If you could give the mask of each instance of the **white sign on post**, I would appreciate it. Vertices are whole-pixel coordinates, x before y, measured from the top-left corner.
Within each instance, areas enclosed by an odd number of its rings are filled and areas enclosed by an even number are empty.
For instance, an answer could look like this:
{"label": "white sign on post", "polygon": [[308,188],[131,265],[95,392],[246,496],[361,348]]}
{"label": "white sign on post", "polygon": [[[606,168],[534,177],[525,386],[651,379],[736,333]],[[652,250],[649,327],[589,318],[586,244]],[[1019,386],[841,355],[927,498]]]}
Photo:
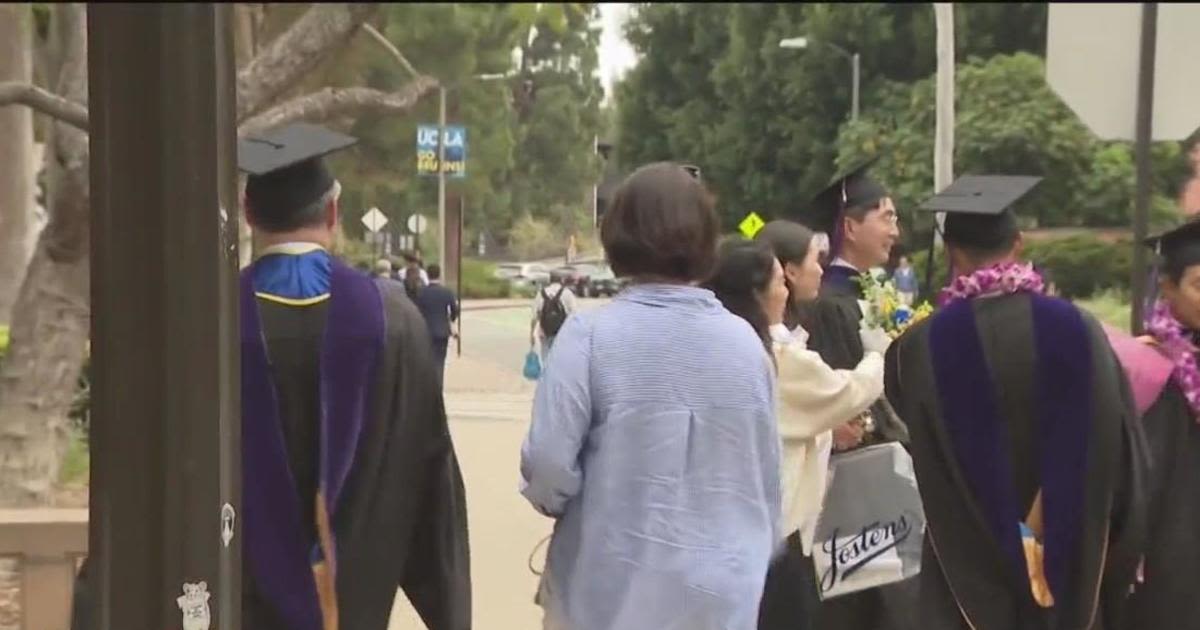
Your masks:
{"label": "white sign on post", "polygon": [[387,217],[374,206],[362,217],[362,223],[370,232],[375,233],[382,229],[388,222]]}
{"label": "white sign on post", "polygon": [[414,234],[423,234],[427,228],[427,220],[423,215],[415,214],[409,217],[407,221],[407,226],[409,231]]}
{"label": "white sign on post", "polygon": [[[1047,80],[1051,87],[1098,137],[1108,140],[1135,140],[1142,6],[1136,3],[1088,4],[1050,3],[1048,9],[1047,44]],[[1200,3],[1159,3],[1155,63],[1152,141],[1181,140],[1200,128],[1200,81],[1195,80],[1195,67],[1200,53]]]}

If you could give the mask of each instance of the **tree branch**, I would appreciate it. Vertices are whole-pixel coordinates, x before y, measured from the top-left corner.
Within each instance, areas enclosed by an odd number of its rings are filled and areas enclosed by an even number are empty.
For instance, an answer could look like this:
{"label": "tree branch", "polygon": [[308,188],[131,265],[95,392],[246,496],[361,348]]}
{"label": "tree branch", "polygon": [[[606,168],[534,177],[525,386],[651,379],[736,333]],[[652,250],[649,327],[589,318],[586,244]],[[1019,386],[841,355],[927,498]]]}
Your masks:
{"label": "tree branch", "polygon": [[346,43],[379,7],[373,3],[335,4],[318,3],[313,6],[238,73],[237,82],[238,105],[237,120],[241,122],[270,105],[272,101],[299,81],[328,55]]}
{"label": "tree branch", "polygon": [[16,82],[1,82],[0,87],[0,106],[11,105],[25,105],[36,111],[47,115],[56,120],[64,122],[84,131],[88,129],[88,111],[85,107],[34,85]]}
{"label": "tree branch", "polygon": [[364,31],[389,52],[410,74],[415,79],[419,79],[421,76],[398,48],[393,45],[387,38],[370,24],[363,24]]}
{"label": "tree branch", "polygon": [[404,113],[410,111],[422,97],[436,89],[440,83],[431,77],[421,76],[398,91],[390,93],[363,87],[327,88],[283,103],[241,124],[238,131],[239,136],[262,132],[294,121],[303,120],[311,122],[320,122],[334,117],[351,115],[355,116],[370,112]]}

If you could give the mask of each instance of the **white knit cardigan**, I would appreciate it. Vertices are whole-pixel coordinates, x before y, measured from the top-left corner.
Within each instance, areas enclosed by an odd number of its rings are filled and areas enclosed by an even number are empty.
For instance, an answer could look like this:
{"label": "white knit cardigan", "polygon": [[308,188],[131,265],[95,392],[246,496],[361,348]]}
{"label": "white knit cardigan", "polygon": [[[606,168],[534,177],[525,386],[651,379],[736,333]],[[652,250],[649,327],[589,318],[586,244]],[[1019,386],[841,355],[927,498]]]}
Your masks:
{"label": "white knit cardigan", "polygon": [[883,394],[883,357],[877,353],[868,352],[857,366],[850,370],[834,370],[806,346],[807,333],[801,329],[789,332],[781,326],[772,327],[773,346],[778,368],[777,406],[778,430],[782,443],[781,469],[783,533],[799,531],[804,553],[810,556],[818,516],[821,510],[827,486],[829,460],[832,448],[832,430],[866,411]]}

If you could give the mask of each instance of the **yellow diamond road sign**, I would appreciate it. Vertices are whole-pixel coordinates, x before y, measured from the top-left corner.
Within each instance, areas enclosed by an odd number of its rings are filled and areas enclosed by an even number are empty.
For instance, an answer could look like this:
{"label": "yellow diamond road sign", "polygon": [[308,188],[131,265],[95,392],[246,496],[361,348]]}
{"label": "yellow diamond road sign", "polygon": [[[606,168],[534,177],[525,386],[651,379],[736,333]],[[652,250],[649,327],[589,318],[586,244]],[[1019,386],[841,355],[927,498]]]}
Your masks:
{"label": "yellow diamond road sign", "polygon": [[746,238],[751,239],[764,227],[765,223],[761,217],[756,212],[750,212],[738,226],[740,231]]}

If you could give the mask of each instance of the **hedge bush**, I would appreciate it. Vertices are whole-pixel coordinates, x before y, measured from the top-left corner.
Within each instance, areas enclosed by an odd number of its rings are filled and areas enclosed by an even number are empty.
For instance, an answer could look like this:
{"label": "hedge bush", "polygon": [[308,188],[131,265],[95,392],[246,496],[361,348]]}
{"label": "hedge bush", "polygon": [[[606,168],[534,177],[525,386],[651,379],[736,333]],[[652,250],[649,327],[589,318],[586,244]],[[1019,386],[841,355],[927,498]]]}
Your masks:
{"label": "hedge bush", "polygon": [[1121,291],[1129,289],[1132,269],[1132,241],[1125,239],[1111,243],[1092,236],[1081,235],[1061,239],[1026,244],[1025,257],[1049,272],[1050,277],[1057,286],[1062,296],[1069,299],[1090,297],[1103,291],[1113,289]]}
{"label": "hedge bush", "polygon": [[477,259],[462,259],[462,299],[501,299],[510,297],[511,285],[507,280],[495,277],[495,265]]}
{"label": "hedge bush", "polygon": [[[1044,270],[1057,287],[1061,296],[1069,299],[1086,298],[1108,290],[1129,291],[1132,266],[1132,242],[1126,238],[1112,243],[1090,235],[1077,235],[1066,238],[1026,243],[1022,257]],[[931,299],[947,281],[947,266],[943,251],[939,250],[935,258],[934,280],[931,287],[925,285],[927,251],[917,252],[911,257],[921,283],[923,299]]]}

